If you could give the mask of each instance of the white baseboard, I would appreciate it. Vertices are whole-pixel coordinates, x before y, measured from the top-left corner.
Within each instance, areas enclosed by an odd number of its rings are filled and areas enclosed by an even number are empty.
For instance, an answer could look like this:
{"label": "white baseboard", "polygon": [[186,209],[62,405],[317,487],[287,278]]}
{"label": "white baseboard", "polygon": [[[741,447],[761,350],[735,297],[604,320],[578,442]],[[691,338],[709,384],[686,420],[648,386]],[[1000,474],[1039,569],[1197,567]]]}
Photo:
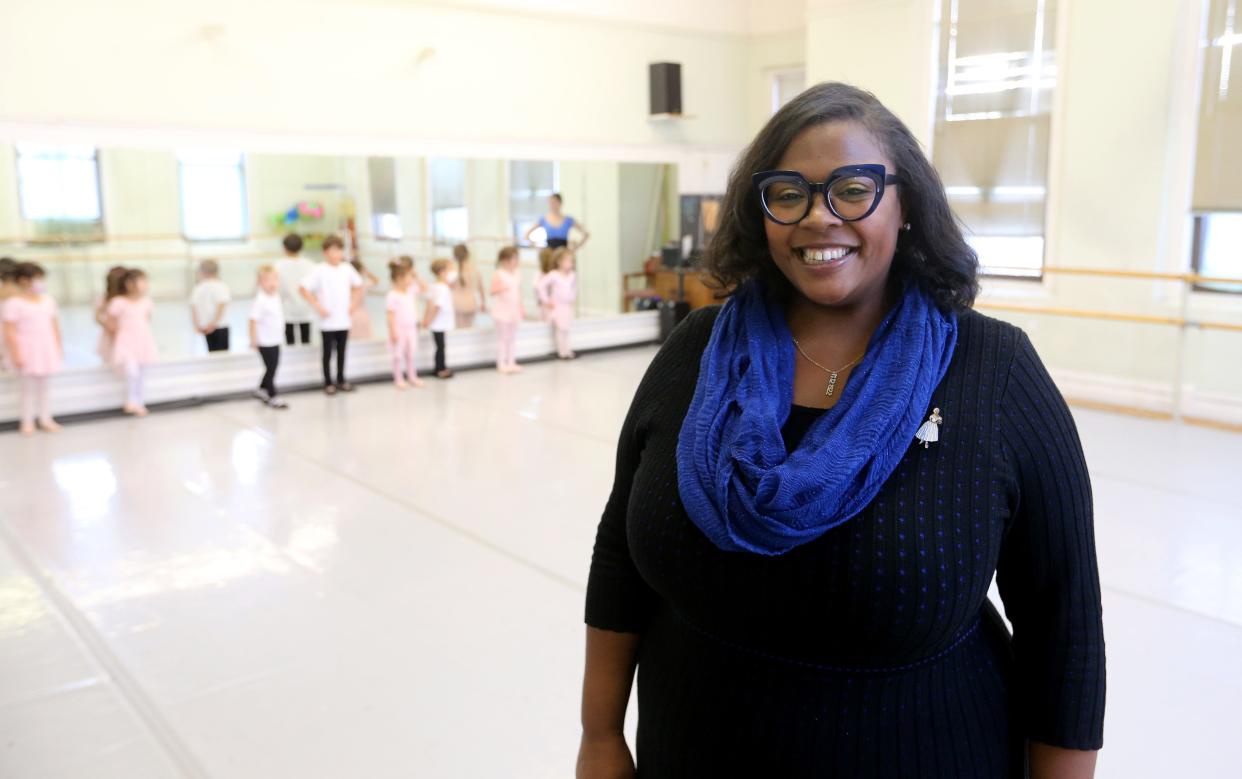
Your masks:
{"label": "white baseboard", "polygon": [[[146,401],[150,404],[200,400],[233,395],[254,390],[263,370],[256,353],[223,353],[155,364],[148,368],[145,383]],[[51,405],[54,415],[70,415],[118,410],[124,401],[124,383],[115,372],[103,366],[65,370],[50,378]],[[654,311],[576,320],[570,341],[573,348],[581,351],[651,343],[658,338],[658,316]],[[491,330],[468,330],[448,334],[447,349],[450,367],[470,367],[493,364],[496,352],[495,336]],[[288,387],[310,385],[322,381],[319,345],[283,348],[276,384]],[[353,380],[367,380],[391,375],[391,363],[385,342],[373,341],[350,343],[347,352],[347,375]],[[555,352],[551,328],[543,323],[527,322],[519,330],[516,347],[518,359],[545,357]],[[16,422],[19,412],[17,379],[9,374],[0,376],[0,424]],[[420,371],[430,371],[434,355],[430,335],[423,333],[420,340],[417,359]]]}
{"label": "white baseboard", "polygon": [[[1050,373],[1064,396],[1089,402],[1131,407],[1159,413],[1176,414],[1174,388],[1171,384],[1098,374],[1084,371],[1049,368]],[[1182,391],[1180,414],[1232,424],[1242,424],[1242,394],[1211,393],[1197,390],[1194,385],[1184,384]]]}

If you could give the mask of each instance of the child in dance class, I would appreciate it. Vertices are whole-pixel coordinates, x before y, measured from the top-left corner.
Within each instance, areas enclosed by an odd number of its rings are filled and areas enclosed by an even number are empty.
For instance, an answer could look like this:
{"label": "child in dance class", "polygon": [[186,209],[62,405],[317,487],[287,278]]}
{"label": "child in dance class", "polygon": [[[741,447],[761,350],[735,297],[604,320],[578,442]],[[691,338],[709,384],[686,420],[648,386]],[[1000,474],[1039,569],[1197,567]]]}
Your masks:
{"label": "child in dance class", "polygon": [[3,302],[3,327],[7,353],[13,368],[19,375],[20,409],[19,431],[23,436],[31,436],[37,427],[47,432],[56,432],[61,429],[51,416],[47,381],[49,376],[60,368],[62,357],[62,343],[55,302],[43,289],[44,270],[34,263],[20,263],[12,272],[16,292]]}
{"label": "child in dance class", "polygon": [[490,292],[492,297],[491,310],[498,341],[497,370],[502,373],[515,373],[522,370],[516,361],[515,345],[518,329],[525,315],[521,294],[521,286],[517,272],[519,256],[516,247],[509,246],[501,249],[498,255],[497,267],[492,276]]}
{"label": "child in dance class", "polygon": [[415,286],[412,265],[408,266],[399,259],[389,263],[392,288],[387,294],[386,303],[389,345],[392,359],[394,383],[397,389],[404,390],[411,384],[416,388],[424,385],[417,375],[416,360],[418,333],[417,291]]}
{"label": "child in dance class", "polygon": [[[351,322],[351,314],[362,292],[363,280],[354,267],[344,261],[344,241],[338,235],[328,235],[322,243],[325,261],[306,276],[299,289],[301,295],[319,316],[322,340],[322,365],[325,393],[329,395],[354,391],[354,386],[345,379],[346,350]],[[330,369],[333,352],[336,356],[336,379],[334,383]]]}
{"label": "child in dance class", "polygon": [[219,266],[217,260],[205,259],[200,263],[197,274],[198,281],[191,291],[190,307],[195,332],[202,334],[205,339],[208,352],[227,352],[229,348],[229,327],[226,313],[228,304],[232,301],[230,289],[219,277]]}
{"label": "child in dance class", "polygon": [[97,343],[96,352],[104,365],[112,365],[112,356],[113,336],[109,326],[107,308],[112,299],[123,294],[122,284],[128,269],[122,266],[112,266],[105,276],[104,293],[97,302],[94,316],[95,320],[100,327],[100,335]]}
{"label": "child in dance class", "polygon": [[411,273],[413,286],[416,291],[417,296],[421,297],[427,295],[429,288],[428,284],[419,276],[413,257],[407,255],[400,255],[396,261],[403,267],[409,269]]}
{"label": "child in dance class", "polygon": [[274,409],[288,409],[287,403],[278,395],[275,383],[275,377],[280,357],[281,344],[285,334],[285,322],[278,274],[272,265],[263,265],[257,272],[257,288],[249,316],[250,347],[258,351],[265,368],[259,388],[254,396]]}
{"label": "child in dance class", "polygon": [[307,275],[315,269],[315,264],[301,255],[304,243],[300,235],[296,233],[288,233],[281,241],[286,256],[276,262],[275,271],[279,279],[281,301],[286,320],[285,329],[286,344],[292,346],[299,342],[304,345],[310,343],[310,325],[314,314],[313,310],[299,294],[300,285]]}
{"label": "child in dance class", "polygon": [[467,245],[462,243],[453,246],[453,256],[456,263],[456,278],[450,277],[450,284],[453,293],[456,330],[473,328],[477,314],[481,311],[487,313],[481,274],[476,269]]}
{"label": "child in dance class", "polygon": [[12,367],[8,358],[6,340],[3,336],[3,315],[5,303],[8,299],[16,295],[18,291],[15,279],[15,274],[18,264],[12,257],[0,257],[0,372],[11,371]]}
{"label": "child in dance class", "polygon": [[110,301],[107,308],[108,327],[113,336],[112,363],[125,377],[127,388],[127,398],[122,410],[126,413],[140,417],[148,415],[144,399],[145,367],[158,362],[158,353],[150,322],[154,304],[148,295],[149,283],[147,276],[142,270],[132,268],[126,271],[121,283],[122,293]]}
{"label": "child in dance class", "polygon": [[374,338],[373,328],[370,316],[366,306],[366,297],[370,290],[379,284],[379,279],[367,269],[360,259],[355,257],[350,263],[363,280],[361,293],[357,298],[351,311],[351,324],[349,334],[350,339],[357,340],[370,340]]}
{"label": "child in dance class", "polygon": [[453,306],[453,298],[449,279],[452,263],[445,259],[438,259],[432,262],[431,268],[435,281],[431,288],[424,318],[423,326],[431,330],[435,346],[435,374],[438,378],[447,379],[455,375],[446,366],[446,333],[455,328],[455,314]]}
{"label": "child in dance class", "polygon": [[574,269],[575,257],[572,250],[563,247],[555,250],[553,260],[556,269],[545,275],[537,285],[537,295],[546,313],[546,317],[553,325],[557,354],[563,361],[577,357],[570,348],[570,330],[574,314],[574,305],[577,295],[576,273]]}
{"label": "child in dance class", "polygon": [[[555,268],[554,259],[554,248],[544,247],[538,251],[538,261],[540,270],[535,282],[534,288],[537,299],[539,295],[539,290],[544,280]],[[542,304],[542,299],[539,297],[540,307],[540,317],[542,321],[548,321],[548,308]]]}

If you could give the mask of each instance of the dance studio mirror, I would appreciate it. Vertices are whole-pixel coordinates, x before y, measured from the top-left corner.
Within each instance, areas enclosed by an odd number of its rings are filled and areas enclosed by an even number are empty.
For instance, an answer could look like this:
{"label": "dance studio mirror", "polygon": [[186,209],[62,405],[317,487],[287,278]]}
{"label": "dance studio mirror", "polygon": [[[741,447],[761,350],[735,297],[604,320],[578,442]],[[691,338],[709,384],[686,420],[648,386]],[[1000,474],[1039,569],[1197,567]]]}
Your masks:
{"label": "dance studio mirror", "polygon": [[[258,268],[284,258],[283,237],[294,232],[304,239],[303,257],[318,263],[323,235],[341,234],[369,284],[364,309],[356,313],[354,339],[386,339],[384,296],[389,287],[388,262],[404,254],[414,258],[418,276],[430,281],[432,260],[453,257],[455,245],[464,244],[469,253],[466,275],[479,283],[459,292],[459,310],[478,309],[458,321],[462,327],[490,329],[485,293],[501,247],[518,244],[523,292],[529,317],[538,317],[533,288],[539,272],[539,250],[550,238],[538,221],[574,222],[565,241],[577,246],[578,318],[587,319],[652,308],[657,299],[675,294],[669,267],[706,239],[700,211],[710,217],[714,200],[679,194],[676,164],[656,163],[252,153],[219,149],[144,149],[32,143],[0,144],[0,255],[44,266],[48,291],[60,305],[66,368],[98,367],[96,307],[104,292],[106,274],[113,265],[145,270],[155,304],[153,323],[161,360],[210,359],[205,340],[192,323],[189,300],[203,261],[214,260],[232,297],[222,322],[230,328],[229,352],[248,350],[247,313]],[[562,195],[561,214],[554,213],[550,195]]]}

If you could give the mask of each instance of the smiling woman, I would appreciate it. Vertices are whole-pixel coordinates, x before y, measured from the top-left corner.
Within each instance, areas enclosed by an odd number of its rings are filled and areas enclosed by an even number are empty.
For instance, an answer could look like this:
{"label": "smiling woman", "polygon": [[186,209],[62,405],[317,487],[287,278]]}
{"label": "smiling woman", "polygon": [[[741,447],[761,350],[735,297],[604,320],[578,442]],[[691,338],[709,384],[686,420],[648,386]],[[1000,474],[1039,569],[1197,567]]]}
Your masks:
{"label": "smiling woman", "polygon": [[[906,127],[870,94],[844,84],[822,84],[803,93],[770,119],[731,175],[721,224],[704,262],[729,299],[723,307],[698,310],[668,339],[638,389],[618,445],[616,480],[598,530],[586,599],[587,648],[579,777],[626,777],[636,770],[621,729],[635,667],[638,674],[638,769],[643,777],[752,776],[1012,777],[1087,777],[1103,740],[1104,654],[1089,479],[1072,417],[1024,333],[969,309],[977,291],[975,256],[963,239],[938,178]],[[986,593],[994,574],[1015,633],[1012,640]]]}

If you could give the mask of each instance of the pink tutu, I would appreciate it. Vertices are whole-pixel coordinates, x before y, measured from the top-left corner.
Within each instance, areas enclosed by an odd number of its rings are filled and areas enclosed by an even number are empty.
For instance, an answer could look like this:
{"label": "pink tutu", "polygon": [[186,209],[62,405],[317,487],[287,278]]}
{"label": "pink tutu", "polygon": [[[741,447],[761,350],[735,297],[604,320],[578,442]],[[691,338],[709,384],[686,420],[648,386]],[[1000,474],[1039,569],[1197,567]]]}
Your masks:
{"label": "pink tutu", "polygon": [[113,365],[122,366],[129,364],[150,364],[158,361],[158,353],[150,322],[150,316],[153,309],[153,303],[148,297],[136,301],[124,296],[115,297],[109,304],[107,312],[116,322],[116,330],[112,346],[111,361]]}
{"label": "pink tutu", "polygon": [[20,374],[32,376],[48,376],[61,368],[61,354],[55,327],[57,307],[55,302],[50,296],[44,295],[33,301],[19,295],[10,298],[4,303],[3,322],[15,325],[17,353],[12,356],[21,360]]}

